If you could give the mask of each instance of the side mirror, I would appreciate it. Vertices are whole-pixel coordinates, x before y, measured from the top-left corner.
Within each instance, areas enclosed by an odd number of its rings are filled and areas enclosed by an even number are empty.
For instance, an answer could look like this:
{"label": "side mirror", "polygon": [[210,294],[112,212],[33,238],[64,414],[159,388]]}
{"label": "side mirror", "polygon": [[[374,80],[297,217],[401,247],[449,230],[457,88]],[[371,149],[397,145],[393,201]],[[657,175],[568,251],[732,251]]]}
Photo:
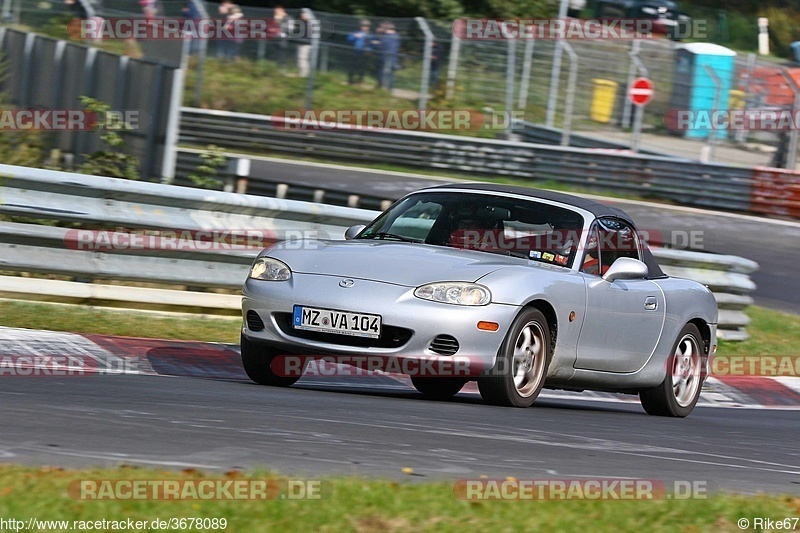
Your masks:
{"label": "side mirror", "polygon": [[346,240],[351,240],[367,226],[364,225],[356,225],[352,226],[345,231],[344,236]]}
{"label": "side mirror", "polygon": [[610,282],[620,279],[624,280],[639,279],[645,278],[649,272],[647,265],[641,261],[632,258],[622,257],[616,260],[609,268],[603,276],[603,279]]}

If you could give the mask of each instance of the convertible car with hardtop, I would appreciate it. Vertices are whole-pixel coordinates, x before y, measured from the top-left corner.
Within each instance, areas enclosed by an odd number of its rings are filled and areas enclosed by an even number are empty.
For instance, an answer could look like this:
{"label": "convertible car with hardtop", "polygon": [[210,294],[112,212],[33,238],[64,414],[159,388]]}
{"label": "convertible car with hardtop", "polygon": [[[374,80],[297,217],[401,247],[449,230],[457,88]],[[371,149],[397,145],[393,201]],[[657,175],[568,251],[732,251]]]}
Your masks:
{"label": "convertible car with hardtop", "polygon": [[496,405],[529,407],[543,388],[576,391],[593,390],[637,395],[649,414],[685,417],[696,405],[716,346],[717,306],[710,289],[693,281],[664,275],[630,216],[617,208],[571,195],[497,184],[473,183],[437,186],[407,194],[367,225],[349,228],[343,240],[319,239],[277,244],[260,252],[243,287],[241,353],[245,372],[258,384],[290,387],[301,375],[281,372],[275,360],[288,354],[312,359],[327,356],[373,357],[391,361],[469,361],[471,373],[447,375],[410,375],[413,386],[430,398],[446,398],[457,394],[468,381],[475,380],[485,402]]}

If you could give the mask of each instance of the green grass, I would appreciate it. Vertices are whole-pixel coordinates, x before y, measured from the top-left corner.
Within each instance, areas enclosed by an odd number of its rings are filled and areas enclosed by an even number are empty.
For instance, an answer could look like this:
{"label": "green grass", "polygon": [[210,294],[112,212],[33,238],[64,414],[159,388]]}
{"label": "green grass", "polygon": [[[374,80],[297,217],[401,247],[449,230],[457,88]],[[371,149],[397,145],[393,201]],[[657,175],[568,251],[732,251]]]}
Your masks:
{"label": "green grass", "polygon": [[419,483],[408,481],[399,482],[340,477],[321,480],[325,487],[322,499],[299,501],[214,500],[200,501],[107,500],[93,501],[71,499],[66,490],[73,480],[181,480],[202,478],[249,479],[277,479],[272,475],[260,472],[247,475],[232,471],[218,477],[193,471],[176,472],[131,468],[96,470],[70,470],[6,466],[0,469],[0,517],[22,519],[34,517],[44,520],[148,520],[181,517],[227,519],[227,531],[262,531],[266,528],[295,531],[583,531],[588,526],[596,532],[683,531],[735,532],[739,518],[769,517],[774,519],[800,515],[800,499],[790,496],[713,494],[707,499],[640,501],[463,501],[454,496],[452,482]]}
{"label": "green grass", "polygon": [[144,312],[112,310],[79,306],[0,300],[0,326],[97,334],[181,340],[234,343],[239,343],[239,321],[224,317],[200,318],[177,316],[166,316]]}
{"label": "green grass", "polygon": [[774,356],[797,355],[800,344],[800,316],[767,309],[751,305],[746,312],[751,319],[751,323],[747,328],[752,338],[742,342],[728,342],[722,341],[718,349],[718,355],[767,355]]}

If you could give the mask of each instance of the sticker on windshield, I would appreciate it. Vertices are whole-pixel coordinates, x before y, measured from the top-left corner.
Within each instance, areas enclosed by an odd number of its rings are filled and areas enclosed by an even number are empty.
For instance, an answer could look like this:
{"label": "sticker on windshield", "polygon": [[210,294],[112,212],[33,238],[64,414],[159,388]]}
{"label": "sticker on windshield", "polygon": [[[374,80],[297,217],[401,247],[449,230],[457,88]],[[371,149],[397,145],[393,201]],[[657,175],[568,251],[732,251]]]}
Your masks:
{"label": "sticker on windshield", "polygon": [[540,251],[536,251],[532,250],[529,253],[529,257],[532,259],[539,259],[542,257],[542,253]]}
{"label": "sticker on windshield", "polygon": [[547,252],[544,252],[542,255],[542,259],[546,260],[547,261],[552,261],[555,259],[555,255],[551,253]]}

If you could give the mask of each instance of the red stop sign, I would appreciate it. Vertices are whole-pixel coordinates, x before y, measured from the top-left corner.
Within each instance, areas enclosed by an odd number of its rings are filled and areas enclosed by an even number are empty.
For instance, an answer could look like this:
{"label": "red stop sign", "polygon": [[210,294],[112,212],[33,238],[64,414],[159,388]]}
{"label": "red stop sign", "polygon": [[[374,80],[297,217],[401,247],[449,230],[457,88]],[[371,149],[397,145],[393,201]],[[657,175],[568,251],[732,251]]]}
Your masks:
{"label": "red stop sign", "polygon": [[633,104],[641,106],[646,105],[652,99],[654,92],[654,86],[652,81],[647,78],[636,78],[633,82],[628,92],[628,98]]}

